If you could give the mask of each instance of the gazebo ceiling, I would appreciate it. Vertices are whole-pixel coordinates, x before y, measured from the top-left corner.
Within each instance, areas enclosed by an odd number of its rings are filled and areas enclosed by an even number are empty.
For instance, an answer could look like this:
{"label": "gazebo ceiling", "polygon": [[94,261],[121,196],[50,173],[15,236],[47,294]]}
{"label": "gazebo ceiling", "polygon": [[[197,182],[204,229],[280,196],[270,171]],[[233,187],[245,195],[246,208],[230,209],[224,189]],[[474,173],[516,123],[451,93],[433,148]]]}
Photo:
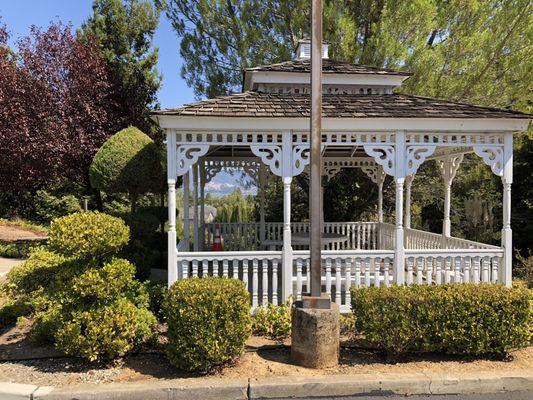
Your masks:
{"label": "gazebo ceiling", "polygon": [[[324,94],[323,99],[323,117],[328,118],[441,118],[484,119],[502,118],[509,119],[529,119],[529,115],[515,111],[466,104],[403,94]],[[247,92],[219,97],[173,108],[156,111],[153,115],[184,116],[241,117],[274,117],[295,118],[310,117],[310,96],[306,94],[276,93],[265,93],[256,91]]]}

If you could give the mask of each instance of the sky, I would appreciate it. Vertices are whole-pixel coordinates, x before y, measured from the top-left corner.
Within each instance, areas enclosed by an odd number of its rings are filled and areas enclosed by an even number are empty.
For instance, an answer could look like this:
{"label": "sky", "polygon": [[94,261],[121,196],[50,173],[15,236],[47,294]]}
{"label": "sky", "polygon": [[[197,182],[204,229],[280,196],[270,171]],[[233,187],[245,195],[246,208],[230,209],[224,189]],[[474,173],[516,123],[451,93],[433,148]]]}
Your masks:
{"label": "sky", "polygon": [[[76,30],[92,13],[92,0],[0,0],[0,15],[11,35],[11,45],[20,37],[28,35],[32,25],[45,28],[53,21],[60,21],[65,24],[70,22]],[[179,39],[173,30],[169,20],[162,14],[154,39],[155,46],[159,47],[159,58],[157,68],[163,77],[162,86],[158,93],[158,99],[162,108],[176,106],[194,101],[194,94],[192,89],[188,87],[180,75],[182,60],[179,53]],[[222,172],[215,177],[206,191],[215,196],[220,196],[229,193],[239,186],[234,177],[229,174]],[[254,188],[245,192],[256,193]]]}

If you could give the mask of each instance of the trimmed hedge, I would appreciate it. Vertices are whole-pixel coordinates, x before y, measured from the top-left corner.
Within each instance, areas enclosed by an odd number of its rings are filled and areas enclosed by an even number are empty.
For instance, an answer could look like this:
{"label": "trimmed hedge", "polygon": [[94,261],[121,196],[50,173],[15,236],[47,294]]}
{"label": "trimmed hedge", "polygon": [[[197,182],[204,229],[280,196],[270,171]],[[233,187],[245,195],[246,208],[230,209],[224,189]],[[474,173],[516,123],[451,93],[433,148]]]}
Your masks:
{"label": "trimmed hedge", "polygon": [[162,151],[152,139],[136,127],[129,126],[109,138],[97,152],[90,167],[89,173],[92,186],[107,193],[121,193],[140,194],[152,191],[157,192],[163,189],[165,183],[162,156]]}
{"label": "trimmed hedge", "polygon": [[522,287],[508,288],[499,285],[483,284],[464,284],[460,285],[392,287],[351,289],[352,309],[355,316],[355,329],[357,333],[363,334],[370,343],[385,351],[391,360],[407,352],[439,352],[451,354],[473,355],[504,354],[509,350],[527,346],[530,339],[529,325],[531,292]]}
{"label": "trimmed hedge", "polygon": [[273,338],[280,338],[290,336],[291,332],[291,303],[289,301],[280,305],[276,306],[270,303],[257,308],[252,317],[252,330],[255,335],[269,336]]}
{"label": "trimmed hedge", "polygon": [[246,342],[251,332],[251,323],[249,295],[243,282],[229,278],[213,277],[192,278],[176,282],[168,291],[163,306],[163,310],[168,326],[168,336],[167,355],[170,362],[179,369],[190,371],[206,372],[217,366],[230,361],[244,352]]}
{"label": "trimmed hedge", "polygon": [[129,240],[129,229],[122,219],[98,212],[80,212],[56,219],[52,222],[50,227],[48,244],[51,249],[60,254],[70,257],[97,257],[118,252]]}

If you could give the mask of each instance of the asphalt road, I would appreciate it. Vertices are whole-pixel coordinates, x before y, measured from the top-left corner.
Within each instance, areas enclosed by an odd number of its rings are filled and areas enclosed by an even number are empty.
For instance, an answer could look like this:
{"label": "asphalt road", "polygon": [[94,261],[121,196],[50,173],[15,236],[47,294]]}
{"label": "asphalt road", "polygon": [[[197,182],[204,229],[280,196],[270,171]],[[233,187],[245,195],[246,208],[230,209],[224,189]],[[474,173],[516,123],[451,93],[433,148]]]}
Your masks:
{"label": "asphalt road", "polygon": [[533,400],[533,392],[510,392],[508,393],[484,394],[462,395],[424,395],[402,396],[383,396],[379,395],[371,396],[365,396],[333,397],[313,397],[300,400],[394,400],[398,399],[411,400]]}

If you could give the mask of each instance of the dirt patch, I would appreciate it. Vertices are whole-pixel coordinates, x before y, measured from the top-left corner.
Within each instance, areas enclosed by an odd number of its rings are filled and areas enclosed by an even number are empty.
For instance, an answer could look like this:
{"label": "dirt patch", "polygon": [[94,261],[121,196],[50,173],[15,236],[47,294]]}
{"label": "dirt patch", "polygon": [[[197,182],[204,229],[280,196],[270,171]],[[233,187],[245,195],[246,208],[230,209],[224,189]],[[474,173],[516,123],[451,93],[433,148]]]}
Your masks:
{"label": "dirt patch", "polygon": [[[247,351],[236,363],[211,373],[210,377],[221,378],[251,378],[285,376],[313,376],[341,374],[401,373],[430,372],[451,373],[533,369],[533,347],[512,352],[508,361],[434,355],[414,355],[399,363],[387,364],[380,353],[359,347],[354,348],[354,342],[345,339],[342,343],[340,363],[338,367],[322,370],[307,369],[290,363],[290,354],[289,341],[274,341],[263,338],[252,337],[248,343]],[[43,357],[16,361],[0,361],[0,381],[5,381],[54,386],[62,386],[89,383],[134,382],[173,379],[197,378],[201,375],[183,373],[170,365],[162,351],[148,351],[130,355],[114,365],[105,367],[95,367],[79,359],[59,356],[51,347],[36,348],[25,342],[24,330],[5,332],[0,338],[0,358],[4,360],[16,356],[20,358]]]}
{"label": "dirt patch", "polygon": [[14,242],[20,240],[27,241],[42,240],[46,238],[46,232],[32,229],[25,228],[14,225],[0,224],[0,241],[9,242]]}

